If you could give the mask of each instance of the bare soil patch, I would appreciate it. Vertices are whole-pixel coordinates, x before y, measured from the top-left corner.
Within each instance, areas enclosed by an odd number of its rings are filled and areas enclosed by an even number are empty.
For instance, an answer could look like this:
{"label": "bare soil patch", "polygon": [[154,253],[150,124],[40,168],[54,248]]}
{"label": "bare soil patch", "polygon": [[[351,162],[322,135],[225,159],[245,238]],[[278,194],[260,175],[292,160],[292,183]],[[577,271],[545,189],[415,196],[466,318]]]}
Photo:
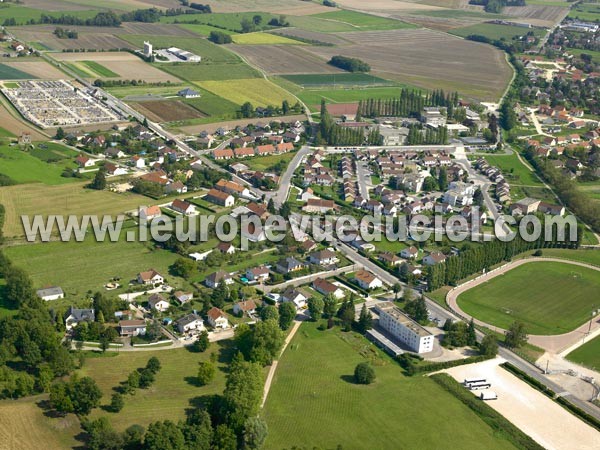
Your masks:
{"label": "bare soil patch", "polygon": [[45,61],[8,61],[2,63],[8,66],[27,73],[37,78],[54,80],[59,79],[65,79],[66,75],[56,68]]}
{"label": "bare soil patch", "polygon": [[[253,65],[257,66],[270,74],[292,74],[315,73],[336,73],[341,71],[332,66],[328,65],[326,60],[316,51],[312,53],[305,50],[310,46],[290,46],[258,45],[254,46],[234,45],[230,45],[231,49],[246,59]],[[328,49],[338,55],[335,47],[318,47]]]}
{"label": "bare soil patch", "polygon": [[527,19],[520,21],[542,26],[552,26],[561,20],[568,13],[567,4],[565,4],[565,7],[556,6],[534,5],[529,5],[521,7],[507,7],[503,9],[502,14],[505,15],[521,19]]}
{"label": "bare soil patch", "polygon": [[296,38],[305,39],[322,42],[335,45],[340,45],[347,44],[348,42],[335,34],[331,33],[323,33],[314,31],[310,31],[297,28],[283,28],[275,31],[275,34],[287,36],[292,38]]}
{"label": "bare soil patch", "polygon": [[340,0],[336,3],[346,8],[351,9],[369,11],[381,11],[379,12],[388,11],[425,10],[430,10],[443,9],[439,7],[416,2],[389,0],[371,0],[367,2],[363,0]]}
{"label": "bare soil patch", "polygon": [[443,88],[447,90],[457,90],[464,95],[483,100],[497,100],[509,82],[511,75],[511,71],[502,52],[487,45],[452,37],[432,30],[421,29],[419,30],[400,30],[365,32],[340,33],[339,36],[355,43],[344,47],[330,47],[304,46],[306,50],[318,55],[327,60],[337,54],[358,58],[370,64],[374,75],[379,75],[385,78],[407,82],[428,88]]}
{"label": "bare soil patch", "polygon": [[[7,108],[8,101],[1,95],[0,102],[0,123],[3,128],[15,135],[19,136],[24,132],[28,132],[31,134],[32,140],[47,140],[49,137],[41,133],[38,129],[27,123],[11,115]],[[19,115],[15,110],[14,114]]]}
{"label": "bare soil patch", "polygon": [[[107,29],[111,31],[103,32],[99,29],[92,32],[79,32],[79,39],[59,39],[53,33],[55,26],[51,28],[34,26],[36,27],[19,27],[10,30],[21,40],[33,43],[38,43],[45,48],[58,51],[67,50],[77,50],[81,49],[94,50],[126,49],[134,47],[131,44],[121,39],[113,34],[115,29]],[[90,27],[69,27],[70,29],[81,28],[92,28]]]}
{"label": "bare soil patch", "polygon": [[149,116],[152,121],[163,122],[170,122],[197,118],[206,117],[202,113],[190,106],[178,100],[173,101],[165,100],[166,101],[159,100],[155,101],[148,101],[133,103],[130,105],[144,114]]}

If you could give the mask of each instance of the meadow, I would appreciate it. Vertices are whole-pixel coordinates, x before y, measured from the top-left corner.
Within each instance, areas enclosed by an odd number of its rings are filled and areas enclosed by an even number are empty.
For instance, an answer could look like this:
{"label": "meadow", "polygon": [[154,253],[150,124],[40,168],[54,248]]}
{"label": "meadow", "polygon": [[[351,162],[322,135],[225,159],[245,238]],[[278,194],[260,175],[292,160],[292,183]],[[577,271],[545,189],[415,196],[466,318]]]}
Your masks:
{"label": "meadow", "polygon": [[[400,21],[399,20],[389,19],[377,16],[348,10],[340,10],[336,11],[330,12],[310,16],[331,21],[336,21],[342,23],[351,25],[354,29],[351,31],[362,31],[387,30],[409,28],[416,28],[415,25]],[[321,31],[317,29],[316,31]]]}
{"label": "meadow", "polygon": [[[253,20],[254,16],[261,16],[261,20],[260,24],[256,26],[257,30],[271,29],[273,27],[267,24],[272,19],[280,17],[273,14],[262,12],[236,12],[234,13],[222,13],[202,14],[194,15],[193,20],[201,24],[210,25],[217,29],[223,29],[235,32],[242,32],[241,21],[244,19]],[[181,20],[182,17],[172,16],[161,18],[161,22],[166,23],[172,22],[176,20]]]}
{"label": "meadow", "polygon": [[23,25],[32,19],[39,20],[42,14],[43,14],[55,17],[59,17],[64,14],[77,17],[83,19],[93,18],[99,11],[98,6],[98,2],[94,2],[95,6],[88,10],[79,10],[73,7],[73,10],[63,11],[52,11],[30,8],[25,6],[3,3],[0,7],[0,24],[9,18],[14,18],[17,25]]}
{"label": "meadow", "polygon": [[506,329],[516,320],[524,323],[529,334],[546,335],[562,334],[573,330],[585,322],[589,315],[600,288],[600,279],[598,271],[565,263],[543,261],[525,264],[517,267],[461,294],[458,298],[458,304],[468,314],[489,324]]}
{"label": "meadow", "polygon": [[[206,90],[201,90],[201,98],[185,99],[184,102],[209,117],[205,119],[194,120],[196,123],[200,121],[209,122],[234,119],[238,110],[240,109],[239,105],[216,95]],[[186,121],[191,124],[193,121]]]}
{"label": "meadow", "polygon": [[531,31],[535,35],[539,37],[543,35],[543,30],[535,29],[531,29],[515,26],[484,23],[452,29],[449,33],[464,37],[471,35],[481,35],[494,40],[501,40],[511,41],[514,36],[522,36]]}
{"label": "meadow", "polygon": [[215,31],[230,35],[231,35],[236,33],[233,31],[215,27],[210,25],[204,24],[178,24],[179,27],[200,35],[203,36],[208,37],[212,31]]}
{"label": "meadow", "polygon": [[[513,447],[490,428],[473,412],[426,377],[405,377],[397,364],[361,336],[353,333],[343,333],[338,330],[318,331],[316,323],[306,323],[302,325],[280,360],[262,416],[270,429],[264,449],[301,448],[364,448],[392,449],[405,448],[434,449],[447,448],[447,439],[451,434],[453,447],[476,449],[507,449]],[[366,358],[372,361],[377,378],[374,384],[367,386],[355,385],[352,379],[353,367]],[[443,410],[443,420],[438,414]]]}
{"label": "meadow", "polygon": [[83,61],[82,63],[85,67],[93,72],[97,76],[101,78],[116,78],[120,75],[116,73],[107,68],[95,61]]}
{"label": "meadow", "polygon": [[600,5],[596,3],[587,3],[583,2],[574,5],[568,15],[569,18],[573,18],[581,20],[592,21],[596,21],[600,19]]}
{"label": "meadow", "polygon": [[509,155],[486,155],[485,158],[490,165],[498,167],[511,185],[542,186],[544,185],[542,183],[532,170],[529,169],[526,165],[521,162],[516,154],[513,153]]}
{"label": "meadow", "polygon": [[232,37],[234,44],[257,45],[307,45],[300,41],[288,38],[283,36],[261,32],[256,32],[252,33],[238,34]]}
{"label": "meadow", "polygon": [[[74,169],[76,166],[73,160],[65,159],[71,157],[75,158],[77,155],[65,148],[57,144],[43,144],[49,146],[47,149],[36,148],[30,152],[22,150],[17,146],[0,145],[0,173],[8,176],[18,183],[25,183],[40,182],[49,185],[59,185],[73,182],[76,178],[67,178],[60,176],[65,168]],[[48,162],[56,159],[56,162]]]}
{"label": "meadow", "polygon": [[195,64],[185,63],[163,64],[156,64],[157,67],[182,79],[190,81],[221,80],[243,79],[256,78],[260,78],[260,73],[243,62],[238,63],[214,64]]}
{"label": "meadow", "polygon": [[96,242],[91,235],[82,242],[73,241],[24,244],[7,247],[5,252],[12,262],[29,273],[35,286],[39,288],[50,285],[62,287],[66,295],[65,302],[59,301],[52,304],[69,303],[82,299],[88,291],[104,291],[103,286],[114,277],[120,277],[125,285],[141,271],[154,268],[169,280],[177,285],[185,285],[184,280],[169,276],[168,268],[179,256],[166,250],[157,249],[149,243],[127,242],[123,238],[117,242]]}
{"label": "meadow", "polygon": [[4,64],[0,64],[0,79],[5,80],[34,79],[32,78],[37,78],[25,72],[15,68],[8,66]]}
{"label": "meadow", "polygon": [[274,84],[262,78],[256,79],[248,79],[217,81],[208,81],[196,82],[200,87],[209,91],[216,95],[239,105],[249,101],[254,106],[261,106],[265,107],[270,105],[279,106],[283,100],[288,100],[292,105],[297,101],[291,94]]}
{"label": "meadow", "polygon": [[[156,380],[149,389],[137,389],[134,395],[125,395],[125,407],[118,413],[108,413],[99,408],[95,409],[91,415],[92,420],[105,415],[119,432],[134,424],[146,426],[150,423],[167,418],[175,422],[186,417],[186,411],[199,406],[203,400],[214,394],[221,394],[224,388],[227,369],[232,354],[230,341],[222,341],[211,345],[205,353],[194,353],[184,349],[172,349],[161,351],[125,352],[110,356],[87,359],[79,373],[84,376],[90,376],[95,379],[103,394],[102,405],[110,404],[110,397],[132,371],[145,366],[149,358],[155,356],[160,360],[162,368],[156,376]],[[217,355],[217,371],[214,380],[206,386],[201,387],[196,384],[198,365],[201,361],[208,361],[213,353]]]}
{"label": "meadow", "polygon": [[599,336],[589,341],[566,356],[567,359],[576,363],[590,368],[594,370],[600,370],[600,336]]}
{"label": "meadow", "polygon": [[369,86],[376,86],[393,85],[396,83],[369,74],[361,73],[341,73],[339,74],[311,74],[289,75],[284,75],[281,77],[295,84],[305,87],[313,87],[334,88],[337,86],[351,87],[356,86],[364,87]]}

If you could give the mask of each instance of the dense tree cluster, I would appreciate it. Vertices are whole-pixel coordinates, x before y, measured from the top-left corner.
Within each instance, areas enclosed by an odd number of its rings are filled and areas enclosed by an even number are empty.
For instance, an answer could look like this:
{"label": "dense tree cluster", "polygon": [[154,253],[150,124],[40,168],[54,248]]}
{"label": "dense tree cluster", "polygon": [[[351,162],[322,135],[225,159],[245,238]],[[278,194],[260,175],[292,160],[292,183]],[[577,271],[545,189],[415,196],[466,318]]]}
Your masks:
{"label": "dense tree cluster", "polygon": [[373,129],[366,133],[363,128],[354,128],[342,126],[336,123],[327,110],[325,101],[323,100],[321,106],[321,119],[317,138],[319,142],[329,145],[382,145],[383,139],[378,129]]}
{"label": "dense tree cluster", "polygon": [[[265,366],[271,364],[279,353],[284,342],[284,335],[278,323],[273,319],[263,321],[259,322],[252,326],[242,324],[237,327],[235,333],[235,341],[237,347],[246,360]],[[281,315],[278,320],[281,322]]]}
{"label": "dense tree cluster", "polygon": [[347,57],[338,55],[332,57],[328,63],[343,70],[350,72],[360,72],[365,73],[370,71],[371,69],[370,65],[360,59]]}
{"label": "dense tree cluster", "polygon": [[102,394],[100,389],[92,378],[88,377],[79,378],[77,375],[73,375],[69,381],[59,381],[51,386],[49,400],[54,409],[62,413],[74,413],[82,415],[86,415],[90,413],[92,409],[99,405]]}
{"label": "dense tree cluster", "polygon": [[230,34],[224,32],[218,31],[211,31],[208,39],[212,42],[216,44],[227,44],[232,43],[232,38]]}
{"label": "dense tree cluster", "polygon": [[458,93],[456,92],[445,94],[443,90],[436,90],[424,93],[418,90],[403,88],[398,97],[387,99],[369,99],[359,101],[357,116],[362,117],[368,117],[372,118],[379,117],[420,117],[423,108],[429,106],[434,107],[439,106],[453,109],[458,103]]}
{"label": "dense tree cluster", "polygon": [[355,368],[354,374],[355,382],[358,384],[370,384],[374,382],[376,377],[375,372],[373,368],[368,362],[363,362],[358,364]]}
{"label": "dense tree cluster", "polygon": [[448,143],[448,132],[446,127],[431,128],[426,126],[423,131],[423,127],[417,124],[409,126],[409,133],[407,139],[407,145],[428,145],[432,144],[439,145],[444,145]]}
{"label": "dense tree cluster", "polygon": [[468,325],[462,321],[458,321],[454,322],[449,318],[444,325],[445,334],[443,338],[442,345],[447,347],[450,346],[455,347],[474,346],[477,344],[474,324],[472,320]]}
{"label": "dense tree cluster", "polygon": [[78,37],[78,32],[71,30],[66,30],[60,27],[57,27],[54,31],[53,33],[57,38],[62,39],[77,39]]}

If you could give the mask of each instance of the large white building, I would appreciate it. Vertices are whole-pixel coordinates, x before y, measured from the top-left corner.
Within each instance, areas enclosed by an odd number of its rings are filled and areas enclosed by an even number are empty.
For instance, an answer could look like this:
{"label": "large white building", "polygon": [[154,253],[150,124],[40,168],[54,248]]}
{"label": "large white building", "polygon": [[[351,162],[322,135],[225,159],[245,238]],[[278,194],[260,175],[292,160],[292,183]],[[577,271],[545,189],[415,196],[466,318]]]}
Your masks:
{"label": "large white building", "polygon": [[427,330],[407,316],[397,307],[390,302],[383,302],[376,307],[379,313],[379,325],[399,340],[411,350],[417,353],[427,353],[433,351],[434,336]]}
{"label": "large white building", "polygon": [[147,41],[144,41],[144,56],[148,57],[148,58],[152,56],[153,52],[153,47],[151,43]]}
{"label": "large white building", "polygon": [[450,183],[448,190],[443,194],[443,202],[455,207],[461,207],[473,205],[473,197],[476,187],[471,184],[458,181],[454,181]]}

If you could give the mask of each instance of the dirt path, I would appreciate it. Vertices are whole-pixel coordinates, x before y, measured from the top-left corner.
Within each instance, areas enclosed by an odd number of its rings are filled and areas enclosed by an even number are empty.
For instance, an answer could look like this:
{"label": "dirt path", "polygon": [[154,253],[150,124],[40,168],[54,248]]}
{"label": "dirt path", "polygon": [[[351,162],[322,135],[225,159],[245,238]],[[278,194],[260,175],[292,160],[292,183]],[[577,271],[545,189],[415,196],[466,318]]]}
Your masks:
{"label": "dirt path", "polygon": [[[446,303],[453,311],[467,320],[471,320],[472,316],[464,312],[457,303],[457,299],[460,294],[505,273],[510,270],[524,264],[538,262],[557,262],[579,266],[595,270],[600,272],[600,268],[596,266],[589,264],[557,258],[551,258],[540,257],[536,258],[529,258],[511,262],[465,283],[448,292],[446,299]],[[600,319],[597,319],[592,322],[590,330],[590,323],[587,321],[576,329],[568,333],[557,335],[530,335],[528,341],[532,344],[542,348],[551,353],[557,354],[566,348],[574,348],[578,342],[582,342],[589,330],[595,333],[600,327]],[[473,318],[475,324],[485,327],[503,334],[506,330],[489,324],[480,320]]]}
{"label": "dirt path", "polygon": [[[268,396],[271,386],[278,364],[279,360],[275,360],[270,367],[265,384],[261,406],[263,408]],[[303,318],[299,320],[295,320],[291,330],[286,338],[282,349],[280,353],[279,358],[281,358],[281,356],[294,336],[298,330],[303,321],[305,316],[302,316]]]}

